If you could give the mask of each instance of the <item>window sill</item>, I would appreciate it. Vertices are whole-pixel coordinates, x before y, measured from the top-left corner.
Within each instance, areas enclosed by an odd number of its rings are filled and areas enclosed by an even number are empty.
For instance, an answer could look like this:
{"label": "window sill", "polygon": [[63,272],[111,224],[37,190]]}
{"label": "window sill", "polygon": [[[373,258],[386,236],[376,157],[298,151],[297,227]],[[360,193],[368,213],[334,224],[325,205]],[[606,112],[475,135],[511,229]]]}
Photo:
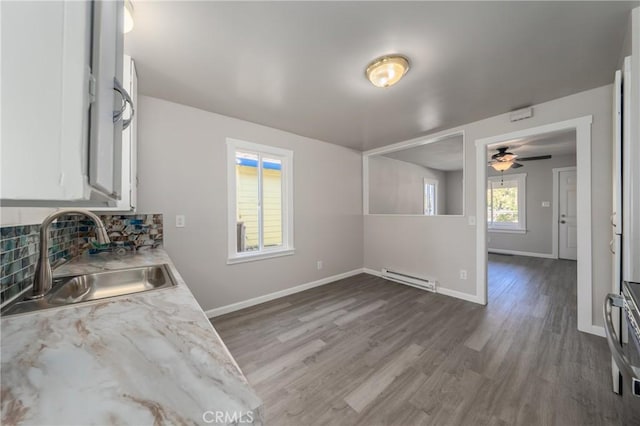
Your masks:
{"label": "window sill", "polygon": [[507,233],[520,234],[524,234],[528,231],[525,229],[510,229],[492,228],[488,228],[488,232],[491,233]]}
{"label": "window sill", "polygon": [[290,249],[286,249],[275,251],[266,252],[254,254],[239,255],[235,257],[229,257],[227,261],[228,265],[249,262],[267,259],[286,256],[293,255],[296,251],[292,248]]}

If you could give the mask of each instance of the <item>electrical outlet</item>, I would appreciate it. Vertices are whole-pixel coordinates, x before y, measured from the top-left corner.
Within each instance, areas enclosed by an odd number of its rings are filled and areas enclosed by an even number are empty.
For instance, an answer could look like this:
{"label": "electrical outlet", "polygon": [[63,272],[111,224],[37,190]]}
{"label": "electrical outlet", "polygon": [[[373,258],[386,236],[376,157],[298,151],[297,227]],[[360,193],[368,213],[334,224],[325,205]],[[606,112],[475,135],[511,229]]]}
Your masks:
{"label": "electrical outlet", "polygon": [[317,263],[317,269],[320,270],[323,268],[323,262],[322,260],[318,260]]}
{"label": "electrical outlet", "polygon": [[184,215],[176,215],[176,227],[179,228],[185,227],[186,224],[185,217]]}
{"label": "electrical outlet", "polygon": [[459,273],[460,277],[460,279],[465,280],[467,279],[467,271],[463,269],[461,269]]}

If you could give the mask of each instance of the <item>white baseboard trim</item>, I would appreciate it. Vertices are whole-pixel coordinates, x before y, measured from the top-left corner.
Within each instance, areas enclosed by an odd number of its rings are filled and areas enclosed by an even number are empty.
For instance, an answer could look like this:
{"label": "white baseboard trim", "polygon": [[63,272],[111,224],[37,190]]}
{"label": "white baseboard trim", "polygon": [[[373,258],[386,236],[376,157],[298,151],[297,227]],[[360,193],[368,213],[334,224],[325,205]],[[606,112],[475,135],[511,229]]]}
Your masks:
{"label": "white baseboard trim", "polygon": [[[438,286],[436,288],[436,293],[468,301],[475,303],[482,304],[477,296]],[[372,269],[367,268],[363,268],[363,272],[372,275],[380,277],[382,275],[381,271],[377,271]],[[410,286],[409,284],[400,283],[395,281],[393,282],[397,283]]]}
{"label": "white baseboard trim", "polygon": [[508,254],[512,255],[525,256],[542,258],[557,259],[557,257],[552,254],[532,252],[520,251],[511,250],[503,249],[497,249],[489,248],[488,251],[489,253],[502,254]]}
{"label": "white baseboard trim", "polygon": [[331,276],[318,280],[268,294],[243,301],[205,311],[207,318],[212,318],[249,307],[263,303],[289,295],[327,284],[365,272],[361,268]]}
{"label": "white baseboard trim", "polygon": [[583,330],[579,330],[581,331],[602,337],[606,337],[605,329],[601,326],[591,325],[591,327],[587,329]]}
{"label": "white baseboard trim", "polygon": [[475,303],[482,304],[479,298],[475,295],[470,294],[461,292],[454,290],[437,286],[437,293],[456,298]]}
{"label": "white baseboard trim", "polygon": [[363,268],[363,272],[367,274],[373,275],[379,277],[383,276],[382,275],[381,271],[377,271],[369,268]]}

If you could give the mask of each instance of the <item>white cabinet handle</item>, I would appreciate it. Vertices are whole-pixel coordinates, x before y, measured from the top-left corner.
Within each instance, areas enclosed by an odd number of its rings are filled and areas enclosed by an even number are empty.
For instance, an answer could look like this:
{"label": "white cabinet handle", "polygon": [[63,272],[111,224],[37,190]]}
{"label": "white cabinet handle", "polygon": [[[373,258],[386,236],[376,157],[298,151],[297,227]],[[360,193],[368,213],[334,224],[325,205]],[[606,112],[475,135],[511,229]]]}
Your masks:
{"label": "white cabinet handle", "polygon": [[[113,116],[113,122],[116,123],[121,120],[123,120],[123,131],[130,125],[135,112],[134,104],[129,94],[119,81],[114,76],[114,90],[121,95],[122,99],[122,105],[120,111],[114,111]],[[131,109],[131,116],[127,119],[123,119],[123,115],[126,110],[127,103],[129,104]]]}
{"label": "white cabinet handle", "polygon": [[603,309],[605,321],[604,322],[607,341],[612,355],[618,368],[630,379],[630,390],[633,395],[640,396],[640,371],[631,365],[628,359],[624,354],[622,346],[619,342],[619,339],[615,332],[612,317],[612,306],[624,308],[623,298],[619,295],[609,293],[605,299]]}

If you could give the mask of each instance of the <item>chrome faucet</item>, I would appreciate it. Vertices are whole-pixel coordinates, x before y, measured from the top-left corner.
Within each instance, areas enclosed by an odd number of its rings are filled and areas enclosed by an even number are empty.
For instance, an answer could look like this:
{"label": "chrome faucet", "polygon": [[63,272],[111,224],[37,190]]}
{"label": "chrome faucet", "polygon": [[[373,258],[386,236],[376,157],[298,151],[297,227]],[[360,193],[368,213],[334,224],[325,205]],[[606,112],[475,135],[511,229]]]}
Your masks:
{"label": "chrome faucet", "polygon": [[43,220],[40,231],[40,248],[39,259],[36,267],[32,291],[31,299],[38,299],[43,297],[52,287],[52,269],[49,261],[48,244],[49,227],[51,223],[60,217],[66,215],[82,215],[87,217],[93,221],[95,225],[95,230],[97,239],[100,244],[109,244],[110,240],[103,223],[97,215],[87,210],[79,209],[62,209],[51,214]]}

